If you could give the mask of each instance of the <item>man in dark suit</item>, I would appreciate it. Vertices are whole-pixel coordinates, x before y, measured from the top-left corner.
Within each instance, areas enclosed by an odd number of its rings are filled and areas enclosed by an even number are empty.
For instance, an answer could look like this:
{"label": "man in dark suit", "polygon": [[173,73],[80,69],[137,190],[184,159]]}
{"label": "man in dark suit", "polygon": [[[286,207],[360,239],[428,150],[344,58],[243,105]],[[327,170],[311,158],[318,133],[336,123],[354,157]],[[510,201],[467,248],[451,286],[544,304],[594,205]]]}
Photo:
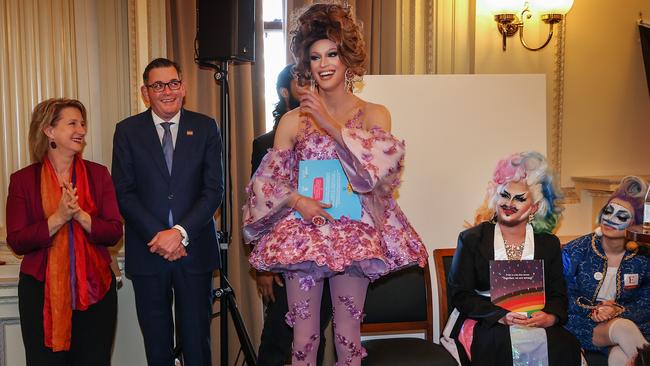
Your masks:
{"label": "man in dark suit", "polygon": [[126,272],[134,286],[137,315],[144,339],[147,361],[150,366],[173,366],[174,326],[172,314],[172,301],[175,309],[176,328],[182,341],[184,364],[190,366],[211,365],[210,334],[212,272],[220,266],[218,243],[213,217],[222,200],[223,184],[221,157],[222,149],[219,129],[214,119],[182,108],[185,91],[179,66],[170,60],[159,58],[151,62],[144,71],[141,92],[150,109],[117,123],[114,138],[112,172],[120,210],[125,222]]}
{"label": "man in dark suit", "polygon": [[[256,272],[256,281],[258,290],[261,294],[266,307],[265,317],[258,356],[258,366],[279,366],[284,365],[290,353],[293,336],[292,329],[286,324],[285,317],[288,311],[288,304],[286,291],[283,280],[279,274],[270,272]],[[275,132],[281,117],[287,112],[299,106],[301,102],[297,100],[297,85],[292,73],[294,64],[290,64],[283,69],[278,76],[276,87],[279,100],[273,112],[274,120],[274,126],[272,130],[254,139],[251,163],[253,173],[257,170],[268,149],[273,147]],[[322,365],[324,354],[325,338],[323,332],[330,320],[332,311],[328,282],[325,282],[321,307],[321,328],[320,341],[317,358],[317,364]]]}

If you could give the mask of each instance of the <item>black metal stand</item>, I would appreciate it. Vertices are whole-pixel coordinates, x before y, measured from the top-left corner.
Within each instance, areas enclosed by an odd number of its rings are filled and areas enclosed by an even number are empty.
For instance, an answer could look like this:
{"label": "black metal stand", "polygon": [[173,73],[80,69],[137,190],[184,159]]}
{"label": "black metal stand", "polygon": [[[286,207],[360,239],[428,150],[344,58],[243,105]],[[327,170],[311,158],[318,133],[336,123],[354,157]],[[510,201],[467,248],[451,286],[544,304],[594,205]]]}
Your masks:
{"label": "black metal stand", "polygon": [[236,304],[234,293],[226,277],[222,275],[221,280],[221,288],[213,290],[214,300],[220,300],[221,312],[213,314],[213,318],[221,316],[221,335],[220,343],[221,351],[221,365],[228,365],[228,339],[227,316],[229,311],[233,319],[234,328],[235,328],[245,360],[247,365],[255,366],[257,358],[252,344],[241,315]]}
{"label": "black metal stand", "polygon": [[227,278],[228,270],[228,247],[230,243],[230,234],[232,211],[232,187],[230,157],[230,116],[228,74],[229,61],[221,61],[220,66],[215,69],[214,79],[221,83],[220,102],[221,131],[223,148],[223,155],[224,189],[225,195],[221,209],[221,229],[219,242],[222,265],[220,271],[220,288],[213,290],[214,300],[220,300],[220,310],[218,314],[214,314],[213,317],[220,316],[220,347],[221,365],[228,366],[228,312],[233,317],[233,321],[245,359],[247,365],[255,366],[257,358],[244,323],[236,304],[233,290]]}
{"label": "black metal stand", "polygon": [[[241,315],[236,304],[234,292],[227,278],[228,270],[228,247],[231,241],[232,195],[232,186],[230,160],[230,123],[228,73],[228,67],[229,61],[221,61],[220,65],[199,62],[199,66],[215,70],[214,78],[221,86],[220,94],[221,110],[220,116],[223,153],[222,161],[223,165],[224,189],[225,194],[221,209],[219,241],[221,259],[220,280],[220,287],[212,291],[213,302],[220,300],[220,312],[212,314],[212,318],[220,317],[220,365],[229,366],[228,347],[228,313],[233,319],[233,324],[238,337],[246,365],[251,366],[256,366],[257,357]],[[182,361],[182,348],[179,342],[175,350],[178,359]]]}

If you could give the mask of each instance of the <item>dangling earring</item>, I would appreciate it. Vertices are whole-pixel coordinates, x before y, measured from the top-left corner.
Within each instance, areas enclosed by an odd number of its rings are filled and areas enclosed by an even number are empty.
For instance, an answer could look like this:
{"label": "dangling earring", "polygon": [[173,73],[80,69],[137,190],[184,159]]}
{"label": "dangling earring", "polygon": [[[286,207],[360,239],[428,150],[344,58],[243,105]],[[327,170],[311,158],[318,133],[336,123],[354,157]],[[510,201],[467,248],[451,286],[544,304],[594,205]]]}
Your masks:
{"label": "dangling earring", "polygon": [[354,86],[354,79],[355,75],[353,71],[349,68],[347,68],[345,72],[345,90],[349,92],[353,92]]}
{"label": "dangling earring", "polygon": [[497,214],[495,213],[492,218],[491,218],[489,222],[493,224],[496,224],[497,222]]}
{"label": "dangling earring", "polygon": [[529,213],[528,219],[528,223],[531,223],[534,219],[534,215],[532,212],[530,215]]}
{"label": "dangling earring", "polygon": [[51,140],[49,144],[52,149],[56,149],[57,147],[56,143],[52,140]]}

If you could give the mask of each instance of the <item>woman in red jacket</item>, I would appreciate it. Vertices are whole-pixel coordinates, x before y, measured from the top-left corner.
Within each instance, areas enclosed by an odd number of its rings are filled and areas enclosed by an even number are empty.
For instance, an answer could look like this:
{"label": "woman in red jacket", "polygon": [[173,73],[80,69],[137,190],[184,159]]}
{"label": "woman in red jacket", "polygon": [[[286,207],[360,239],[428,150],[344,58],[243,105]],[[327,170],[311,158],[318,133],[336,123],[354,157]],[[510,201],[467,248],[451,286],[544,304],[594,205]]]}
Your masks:
{"label": "woman in red jacket", "polygon": [[7,242],[16,254],[23,255],[18,290],[22,333],[28,366],[41,365],[109,365],[116,323],[117,302],[114,276],[110,268],[110,258],[107,247],[116,244],[122,234],[122,226],[111,179],[106,167],[80,158],[85,145],[86,125],[86,109],[80,101],[68,99],[49,99],[38,104],[33,112],[29,133],[30,152],[33,164],[11,175],[7,205]]}

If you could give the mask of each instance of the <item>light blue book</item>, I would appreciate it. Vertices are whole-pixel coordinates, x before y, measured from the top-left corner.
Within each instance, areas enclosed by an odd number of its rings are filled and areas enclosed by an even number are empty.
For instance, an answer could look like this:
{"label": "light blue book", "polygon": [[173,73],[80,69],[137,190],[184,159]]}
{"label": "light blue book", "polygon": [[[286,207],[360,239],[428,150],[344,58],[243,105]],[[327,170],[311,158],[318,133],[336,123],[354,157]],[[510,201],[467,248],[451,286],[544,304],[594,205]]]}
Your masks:
{"label": "light blue book", "polygon": [[[362,210],[359,196],[352,188],[339,160],[337,159],[329,160],[304,160],[299,162],[298,193],[303,195],[325,203],[331,203],[332,207],[325,210],[335,219],[339,219],[344,216],[357,221],[361,220],[361,214]],[[301,216],[296,210],[296,216],[301,217]]]}

